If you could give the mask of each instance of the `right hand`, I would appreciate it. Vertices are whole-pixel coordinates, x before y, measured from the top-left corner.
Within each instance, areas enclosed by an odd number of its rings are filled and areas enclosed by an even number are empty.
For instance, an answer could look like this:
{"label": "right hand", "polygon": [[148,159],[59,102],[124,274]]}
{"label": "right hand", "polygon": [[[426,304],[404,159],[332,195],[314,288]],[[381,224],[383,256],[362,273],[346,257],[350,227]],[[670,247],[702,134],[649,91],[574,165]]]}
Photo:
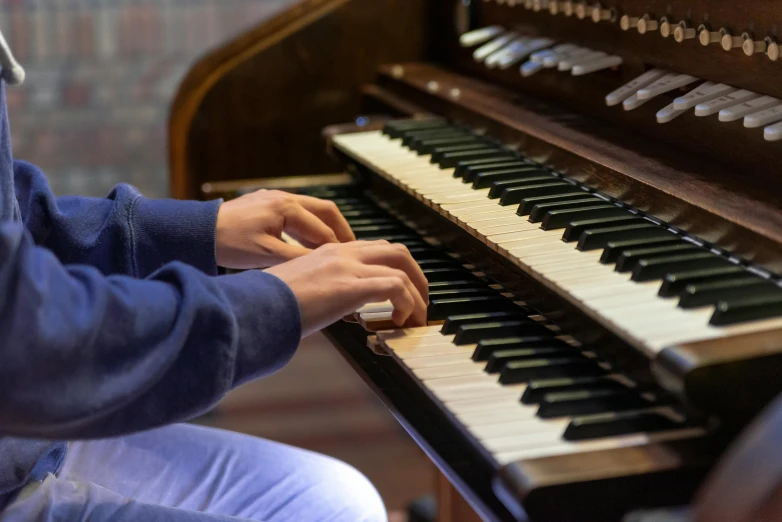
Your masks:
{"label": "right hand", "polygon": [[326,244],[308,254],[266,270],[286,283],[297,297],[301,313],[303,338],[318,331],[369,303],[390,300],[394,306],[393,321],[399,326],[425,326],[428,300],[428,281],[405,246],[384,241],[355,241],[348,243]]}

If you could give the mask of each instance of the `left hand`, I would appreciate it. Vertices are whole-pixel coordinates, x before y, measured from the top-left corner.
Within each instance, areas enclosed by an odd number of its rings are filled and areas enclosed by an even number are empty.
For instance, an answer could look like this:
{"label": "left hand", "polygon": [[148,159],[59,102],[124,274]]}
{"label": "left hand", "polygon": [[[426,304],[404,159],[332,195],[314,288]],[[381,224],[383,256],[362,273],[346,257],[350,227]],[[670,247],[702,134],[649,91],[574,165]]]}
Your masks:
{"label": "left hand", "polygon": [[[239,269],[266,268],[299,257],[324,244],[353,241],[355,237],[347,222],[333,202],[311,197],[274,190],[260,190],[222,204],[218,212],[217,221],[216,246],[217,264],[221,267]],[[287,244],[281,238],[283,231],[301,243],[304,247]]]}

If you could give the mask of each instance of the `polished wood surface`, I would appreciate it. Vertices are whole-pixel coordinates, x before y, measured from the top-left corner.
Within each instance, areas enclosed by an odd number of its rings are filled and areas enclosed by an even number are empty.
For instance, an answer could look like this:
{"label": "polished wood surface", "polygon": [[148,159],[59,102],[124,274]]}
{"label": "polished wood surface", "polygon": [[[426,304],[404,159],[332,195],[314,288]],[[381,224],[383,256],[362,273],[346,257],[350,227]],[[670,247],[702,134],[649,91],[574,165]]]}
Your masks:
{"label": "polished wood surface", "polygon": [[174,198],[196,198],[203,182],[333,172],[337,166],[323,153],[320,131],[325,125],[353,119],[359,113],[361,86],[372,81],[378,64],[424,57],[426,4],[423,0],[302,0],[291,8],[204,57],[193,67],[183,82],[173,103],[169,125],[171,189]]}

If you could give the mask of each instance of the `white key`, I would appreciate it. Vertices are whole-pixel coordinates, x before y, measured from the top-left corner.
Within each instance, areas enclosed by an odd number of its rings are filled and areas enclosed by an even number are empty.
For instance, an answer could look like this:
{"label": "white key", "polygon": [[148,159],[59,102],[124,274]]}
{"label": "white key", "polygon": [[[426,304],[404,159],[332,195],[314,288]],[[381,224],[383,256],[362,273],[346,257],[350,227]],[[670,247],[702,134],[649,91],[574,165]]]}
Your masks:
{"label": "white key", "polygon": [[719,115],[719,121],[726,122],[736,121],[750,114],[764,110],[774,106],[782,102],[778,99],[770,96],[762,96],[762,97],[751,100],[720,110]]}
{"label": "white key", "polygon": [[715,84],[712,82],[705,82],[688,93],[674,100],[673,105],[676,110],[686,110],[692,108],[701,103],[705,103],[721,96],[729,94],[739,89],[723,84]]}
{"label": "white key", "polygon": [[638,98],[642,100],[653,98],[657,96],[688,85],[698,80],[696,77],[684,74],[671,73],[666,75],[645,87],[637,91]]}
{"label": "white key", "polygon": [[501,34],[505,29],[500,26],[494,25],[467,32],[461,35],[459,39],[459,42],[462,47],[472,47],[486,42]]}
{"label": "white key", "polygon": [[708,102],[700,104],[695,107],[695,116],[706,116],[717,113],[721,110],[728,107],[760,97],[761,96],[751,91],[743,90],[739,90],[732,93],[717,98]]}
{"label": "white key", "polygon": [[608,106],[614,106],[619,104],[637,92],[638,90],[647,86],[666,75],[667,71],[660,69],[650,70],[607,95],[605,99]]}
{"label": "white key", "polygon": [[782,121],[782,103],[781,103],[770,108],[748,115],[744,119],[744,126],[747,128],[755,128]]}

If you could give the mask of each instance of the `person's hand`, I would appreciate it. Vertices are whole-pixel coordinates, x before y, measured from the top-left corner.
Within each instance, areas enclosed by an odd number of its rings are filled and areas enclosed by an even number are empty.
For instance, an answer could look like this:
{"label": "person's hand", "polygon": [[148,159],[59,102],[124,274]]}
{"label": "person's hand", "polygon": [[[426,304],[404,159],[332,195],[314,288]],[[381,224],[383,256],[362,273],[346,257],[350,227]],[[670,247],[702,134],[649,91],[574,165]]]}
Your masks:
{"label": "person's hand", "polygon": [[390,300],[394,306],[393,321],[400,326],[425,326],[428,300],[428,283],[423,273],[405,246],[384,241],[357,241],[349,243],[324,245],[307,255],[265,270],[281,279],[291,288],[299,303],[302,319],[302,335],[306,336],[318,331],[369,303]]}
{"label": "person's hand", "polygon": [[[217,218],[216,247],[217,264],[222,267],[238,269],[265,268],[309,253],[312,249],[328,243],[354,241],[355,237],[348,224],[333,202],[302,195],[296,195],[274,190],[261,190],[224,203],[220,207]],[[287,244],[280,238],[283,231],[300,242],[304,247]]]}

